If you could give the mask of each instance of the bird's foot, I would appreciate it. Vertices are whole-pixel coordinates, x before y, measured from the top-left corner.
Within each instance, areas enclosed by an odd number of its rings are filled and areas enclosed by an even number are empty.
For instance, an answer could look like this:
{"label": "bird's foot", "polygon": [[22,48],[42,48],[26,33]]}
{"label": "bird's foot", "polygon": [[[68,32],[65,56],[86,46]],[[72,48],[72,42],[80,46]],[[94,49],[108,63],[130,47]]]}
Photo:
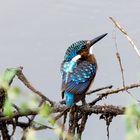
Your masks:
{"label": "bird's foot", "polygon": [[80,101],[82,101],[82,105],[86,105],[87,104],[85,98]]}

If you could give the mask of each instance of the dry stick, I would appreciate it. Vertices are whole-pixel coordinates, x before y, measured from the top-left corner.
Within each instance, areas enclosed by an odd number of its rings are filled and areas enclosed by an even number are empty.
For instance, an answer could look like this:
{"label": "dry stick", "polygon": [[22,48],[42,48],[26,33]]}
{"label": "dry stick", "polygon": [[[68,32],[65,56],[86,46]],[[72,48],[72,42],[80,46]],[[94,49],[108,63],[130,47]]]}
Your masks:
{"label": "dry stick", "polygon": [[124,114],[126,108],[124,107],[109,105],[105,105],[101,106],[99,105],[95,105],[91,107],[90,108],[87,104],[87,106],[82,106],[78,109],[84,112],[85,113],[89,114],[93,113],[98,115],[99,114],[109,114],[113,116],[122,115]]}
{"label": "dry stick", "polygon": [[90,103],[89,104],[90,106],[94,105],[99,101],[103,99],[103,98],[108,96],[109,95],[116,94],[123,91],[134,88],[136,88],[140,87],[140,84],[132,84],[129,86],[127,86],[115,89],[116,90],[110,90],[103,93],[98,94],[99,96],[94,100]]}
{"label": "dry stick", "polygon": [[89,95],[96,92],[107,89],[110,89],[114,86],[112,85],[108,86],[107,86],[93,90],[86,93],[86,95]]}
{"label": "dry stick", "polygon": [[[28,127],[27,127],[24,129],[24,132],[22,138],[24,138],[25,135],[26,135],[26,133],[29,127],[32,126],[32,128],[34,128],[34,130],[37,130],[37,129],[36,129],[33,127],[32,123],[35,118],[37,114],[31,116],[31,118],[29,119]],[[38,107],[40,107],[44,103],[44,99],[43,98]],[[44,128],[44,127],[43,128]],[[46,128],[46,127],[45,127]],[[38,130],[39,130],[39,129]],[[41,129],[40,130],[41,130]]]}
{"label": "dry stick", "polygon": [[[115,94],[121,92],[125,90],[126,87],[127,91],[129,89],[137,88],[140,87],[140,84],[131,84],[130,86],[126,86],[124,89],[124,87],[118,88],[114,90],[110,90],[106,92],[100,94],[99,97],[96,99],[94,100],[102,100],[102,98],[103,98],[109,95]],[[38,110],[37,109],[35,110],[29,110],[29,111],[25,113],[19,112],[15,112],[12,117],[6,117],[8,116],[2,117],[0,114],[0,121],[3,121],[10,120],[17,117],[21,117],[25,116],[34,115],[38,114]],[[61,112],[67,109],[68,108],[64,105],[58,104],[60,105],[57,105],[53,107],[52,108],[54,113],[59,112]],[[85,104],[84,106],[80,107],[84,109],[82,110],[87,112],[87,113],[91,111],[91,113],[96,113],[96,111],[97,109],[97,112],[99,108],[96,108],[96,106],[91,107],[87,107]],[[104,106],[100,106],[100,110],[102,107]],[[93,109],[93,107],[94,107],[94,108],[95,110],[91,110]],[[99,98],[101,99],[99,99],[98,98],[101,97]]]}
{"label": "dry stick", "polygon": [[[52,127],[45,125],[37,123],[38,122],[33,122],[36,124],[31,127],[35,130],[49,129],[54,129]],[[20,127],[20,128],[24,129],[28,127],[28,123],[22,122],[15,122],[16,126]],[[7,124],[11,124],[14,122],[12,121],[7,121]],[[38,125],[39,124],[39,126],[34,126],[37,124]]]}
{"label": "dry stick", "polygon": [[37,131],[40,130],[48,129],[52,129],[54,128],[44,125],[37,127],[32,127],[33,129]]}
{"label": "dry stick", "polygon": [[[101,113],[99,114],[109,114],[107,113],[111,114],[120,115],[124,114],[125,107],[116,106],[110,105],[101,105],[103,106],[99,105],[95,105],[91,107],[88,105],[83,105],[85,106],[81,106],[78,108],[81,112],[89,114],[92,113],[97,114]],[[0,118],[0,122],[3,121],[9,121],[15,118],[20,117],[24,117],[32,115],[34,115],[38,114],[39,110],[35,109],[37,110],[29,110],[29,111],[25,113],[19,112],[15,112],[14,111],[13,116],[9,117],[8,116],[4,116],[4,113],[3,115],[1,114]],[[63,110],[67,109],[66,108],[66,106],[63,106]]]}
{"label": "dry stick", "polygon": [[[33,114],[29,120],[28,125],[29,126],[25,128],[27,129],[24,129],[25,134],[24,132],[22,137],[25,137],[23,136],[27,134],[25,133],[28,131],[26,131],[31,125],[33,129],[36,130],[42,130],[44,127],[44,129],[48,128],[48,126],[44,126],[40,128],[36,129],[33,127],[32,123],[35,118],[37,114],[34,115]],[[44,99],[43,98],[39,105],[38,107],[39,107],[44,103]]]}
{"label": "dry stick", "polygon": [[57,121],[59,119],[71,109],[69,108],[68,108],[56,116],[54,117],[54,121]]}
{"label": "dry stick", "polygon": [[[69,116],[69,123],[68,136],[69,134],[72,135],[72,131],[74,122],[74,116],[75,110],[75,106],[74,106],[70,109]],[[74,134],[73,133],[73,135],[74,135]]]}
{"label": "dry stick", "polygon": [[83,132],[85,128],[86,123],[88,118],[88,114],[83,114],[81,121],[81,123],[79,129],[79,140],[81,140],[81,137]]}
{"label": "dry stick", "polygon": [[[30,126],[31,125],[33,120],[35,119],[36,115],[32,115],[29,122],[29,128]],[[42,100],[38,106],[39,107],[43,106],[41,105],[45,102],[42,98]]]}
{"label": "dry stick", "polygon": [[[115,110],[116,113],[116,110],[114,109],[112,109],[114,110],[110,109],[110,105],[109,108],[107,106],[105,110],[104,108],[104,106],[95,106],[93,107],[88,107],[87,109],[87,106],[85,110],[85,108],[81,109],[85,112],[99,114],[97,113],[101,113],[103,112],[104,114],[106,110],[106,113],[108,113],[108,110],[110,114],[110,110],[113,114],[112,110],[113,111]],[[41,94],[42,99],[47,100],[46,97],[44,99],[44,95],[41,93],[37,91],[36,93],[36,91],[30,84],[23,74],[21,70],[19,70],[17,76],[18,74],[18,78],[22,81],[23,81],[24,84],[31,90],[35,93],[40,96]],[[27,113],[23,114],[20,112],[18,112],[14,113],[14,115],[10,118],[6,117],[2,117],[1,116],[0,121],[12,120],[11,119],[19,117],[34,115],[38,114],[38,111],[37,110],[35,111],[32,110]],[[66,108],[66,106],[58,105],[54,104],[54,106],[52,107],[54,111],[56,111],[60,112],[65,110]],[[120,115],[122,113],[123,115],[123,110],[119,110],[120,111],[118,111]]]}
{"label": "dry stick", "polygon": [[[69,114],[69,124],[68,135],[72,135],[74,138],[74,140],[78,140],[74,137],[75,135],[75,131],[77,127],[78,130],[78,109],[79,107],[75,105],[75,106],[72,107]],[[81,112],[83,113],[86,111]]]}
{"label": "dry stick", "polygon": [[122,79],[123,85],[123,87],[125,87],[125,83],[124,72],[122,63],[119,51],[118,50],[116,38],[116,33],[114,29],[114,33],[115,33],[113,38],[114,40],[116,51],[116,56],[119,63],[119,65],[121,72]]}
{"label": "dry stick", "polygon": [[[39,107],[46,101],[44,100],[48,101],[52,106],[53,104],[53,103],[50,99],[45,96],[39,91],[34,88],[30,83],[25,76],[22,71],[23,67],[19,67],[21,68],[17,71],[17,77],[23,82],[26,87],[28,87],[32,92],[33,90],[33,94],[34,93],[41,97],[42,99],[38,107]],[[30,127],[30,124],[31,126],[33,120],[34,120],[36,115],[33,115],[30,120],[29,122],[29,126],[28,127]]]}
{"label": "dry stick", "polygon": [[[110,89],[114,86],[112,85],[108,85],[110,86],[107,86],[95,89],[96,90],[92,90],[86,93],[86,95],[90,95],[96,92],[98,92],[102,90],[109,89]],[[66,102],[66,100],[63,100],[58,103],[62,104],[65,104]]]}
{"label": "dry stick", "polygon": [[[34,130],[40,130],[48,128],[48,126],[44,126],[37,129],[34,128],[32,123],[34,120],[37,114],[33,115],[32,115],[29,121],[28,126],[28,128],[27,126],[25,130],[24,128],[24,132],[22,138],[24,138],[24,136],[25,136],[28,129],[29,127],[30,129],[30,125]],[[38,106],[39,107],[46,101],[43,99],[42,100]]]}
{"label": "dry stick", "polygon": [[[140,58],[140,53],[138,49],[132,40],[128,35],[126,31],[122,28],[120,24],[111,17],[110,18],[115,25],[115,27],[117,27],[125,36],[127,38],[129,42],[137,53]],[[125,82],[124,77],[123,70],[120,57],[119,53],[117,53],[117,57],[119,62],[122,74],[123,84],[124,88],[125,86]],[[140,101],[138,101],[126,88],[126,92],[130,95],[132,96],[130,97],[132,97],[138,102],[140,102]],[[117,45],[116,40],[115,38],[115,44],[117,50]]]}
{"label": "dry stick", "polygon": [[34,93],[42,98],[42,100],[46,100],[47,101],[53,106],[54,102],[52,101],[44,95],[39,91],[34,88],[30,83],[25,76],[22,71],[22,66],[20,70],[18,70],[17,75],[17,76],[24,84],[24,85],[32,91],[34,92],[32,93]]}
{"label": "dry stick", "polygon": [[[117,60],[118,60],[121,73],[122,80],[123,86],[125,89],[125,84],[124,71],[121,59],[120,53],[119,53],[116,39],[116,33],[114,29],[114,33],[115,33],[113,38],[115,43],[116,53]],[[138,100],[126,89],[125,91],[135,100],[138,102],[140,102],[139,100]]]}
{"label": "dry stick", "polygon": [[73,123],[72,133],[75,134],[75,132],[77,125],[78,112],[78,108],[79,107],[75,106],[75,112],[73,114],[74,118]]}
{"label": "dry stick", "polygon": [[29,110],[29,111],[24,113],[20,112],[14,112],[12,116],[10,117],[2,115],[4,116],[2,117],[0,117],[0,121],[5,121],[12,120],[14,118],[21,117],[25,117],[30,115],[34,115],[38,114],[38,110],[37,109],[35,110]]}
{"label": "dry stick", "polygon": [[128,90],[129,89],[136,88],[140,87],[140,84],[131,84],[130,86],[126,86],[121,88],[116,88],[118,89],[108,91],[100,94],[98,95],[102,95],[105,96],[118,93],[122,91]]}
{"label": "dry stick", "polygon": [[[65,129],[65,125],[67,118],[67,111],[64,115],[64,117],[62,125],[62,132],[66,131],[63,129]],[[63,140],[63,134],[59,136],[59,140]]]}
{"label": "dry stick", "polygon": [[[36,130],[49,129],[54,129],[51,127],[43,124],[37,123],[39,122],[34,122],[32,126],[33,129]],[[38,127],[35,125],[40,125]]]}
{"label": "dry stick", "polygon": [[[89,109],[85,108],[87,109],[83,111],[89,111],[87,112],[94,113],[96,111],[98,114],[99,112],[97,111],[99,108],[98,109],[94,108],[95,109],[91,108],[87,108]],[[101,109],[102,107],[100,109],[101,112],[100,113],[103,111],[104,113],[104,109]],[[59,110],[61,109],[53,109],[55,110]],[[25,85],[30,89],[26,84]],[[66,109],[66,107],[64,107],[64,109]],[[63,107],[61,108],[62,110]],[[98,107],[99,107],[99,106],[98,105]],[[27,114],[26,115],[27,117]],[[33,115],[33,114],[32,113],[32,115]],[[35,114],[34,113],[34,115],[35,115]],[[4,119],[4,118],[3,117],[3,119]]]}
{"label": "dry stick", "polygon": [[108,140],[109,140],[110,135],[109,134],[109,130],[110,122],[111,124],[113,117],[116,115],[106,114],[102,114],[100,117],[100,119],[104,119],[106,122],[106,124],[107,128],[106,126]]}
{"label": "dry stick", "polygon": [[[30,83],[27,79],[22,72],[22,67],[18,70],[17,75],[17,76],[24,84],[24,85],[32,91],[34,91],[32,92],[38,95],[42,98],[42,100],[39,105],[39,107],[43,104],[45,100],[49,102],[53,107],[54,103],[53,101],[52,101],[41,93],[41,92],[36,90]],[[29,125],[30,127],[30,125],[34,119],[37,114],[34,114],[30,120]],[[23,138],[24,136],[25,134],[23,134]],[[26,133],[26,131],[24,132]]]}
{"label": "dry stick", "polygon": [[133,41],[127,33],[121,26],[113,17],[109,17],[114,24],[125,36],[131,45],[138,55],[140,58],[140,53],[137,47]]}
{"label": "dry stick", "polygon": [[[90,95],[96,92],[98,92],[102,90],[109,89],[110,89],[114,86],[112,85],[108,85],[110,86],[107,86],[95,89],[96,90],[92,90],[86,93],[86,95]],[[62,104],[65,104],[66,102],[66,100],[63,100],[58,103]]]}
{"label": "dry stick", "polygon": [[[35,89],[30,83],[22,72],[23,67],[19,67],[19,68],[16,75],[17,75],[18,79],[20,79],[26,87],[30,89],[32,92],[33,90],[33,94],[34,93],[42,98],[42,99],[38,107],[39,107],[46,101],[48,101],[53,107],[54,103],[53,101],[52,101],[41,93],[41,92]],[[32,116],[28,124],[28,126],[29,128],[31,124],[37,114],[32,114]],[[25,133],[24,135],[23,133],[23,139],[24,137]],[[26,131],[25,132],[26,134]]]}

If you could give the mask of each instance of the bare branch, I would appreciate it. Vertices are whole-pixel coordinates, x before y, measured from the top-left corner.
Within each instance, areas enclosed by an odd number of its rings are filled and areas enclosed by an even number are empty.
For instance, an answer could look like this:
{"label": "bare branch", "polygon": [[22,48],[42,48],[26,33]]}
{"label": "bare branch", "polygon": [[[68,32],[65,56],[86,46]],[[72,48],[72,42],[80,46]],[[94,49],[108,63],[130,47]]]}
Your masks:
{"label": "bare branch", "polygon": [[86,95],[89,95],[96,92],[107,89],[110,89],[114,86],[112,85],[108,86],[107,86],[93,90],[86,93]]}
{"label": "bare branch", "polygon": [[[101,105],[92,106],[92,107],[88,105],[83,105],[85,106],[79,106],[78,109],[79,109],[83,112],[88,113],[93,113],[97,114],[101,113],[99,114],[106,113],[114,114],[118,115],[123,114],[124,110],[124,107],[113,106],[111,105],[107,105],[99,106]],[[29,110],[29,111],[25,113],[19,112],[15,112],[12,117],[8,117],[8,116],[1,115],[0,119],[0,123],[2,121],[9,121],[13,119],[14,118],[20,117],[24,117],[32,115],[34,115],[38,114],[39,109],[38,111],[37,109],[35,110]],[[68,108],[66,106],[62,106],[63,111],[64,111]],[[53,110],[59,110],[59,108],[54,108],[53,106]]]}
{"label": "bare branch", "polygon": [[87,105],[84,106],[79,108],[83,110],[81,111],[86,111],[84,112],[91,114],[89,113],[100,114],[110,114],[114,116],[121,115],[123,115],[125,110],[125,107],[116,106],[110,105],[105,105],[101,106],[99,105],[95,105],[91,107],[89,105],[85,106]]}
{"label": "bare branch", "polygon": [[140,53],[137,47],[133,41],[127,33],[121,26],[113,17],[109,17],[114,24],[125,36],[131,45],[138,55],[140,58]]}
{"label": "bare branch", "polygon": [[123,87],[125,87],[125,83],[124,72],[122,63],[120,55],[117,44],[116,37],[116,33],[115,33],[113,38],[115,43],[116,53],[117,60],[118,60],[121,73],[123,85]]}
{"label": "bare branch", "polygon": [[90,103],[89,104],[89,105],[93,105],[97,103],[99,101],[103,99],[103,98],[108,96],[109,95],[116,94],[120,92],[124,92],[123,91],[131,89],[140,87],[140,84],[131,84],[131,85],[119,88],[118,88],[114,90],[110,90],[103,93],[98,94],[99,96],[94,100]]}
{"label": "bare branch", "polygon": [[45,101],[46,100],[47,101],[52,105],[53,105],[53,101],[52,101],[44,95],[39,91],[34,88],[30,83],[25,76],[22,71],[22,67],[21,69],[19,69],[17,73],[17,77],[24,83],[24,85],[32,91],[34,91],[32,92],[39,96]]}
{"label": "bare branch", "polygon": [[54,121],[56,121],[61,118],[64,114],[70,110],[70,108],[68,108],[56,116],[54,117]]}
{"label": "bare branch", "polygon": [[[132,84],[132,85],[119,88],[111,90],[106,91],[100,94],[95,100],[90,103],[84,105],[78,106],[76,105],[71,108],[69,108],[65,105],[65,101],[57,102],[59,103],[54,102],[49,99],[39,91],[36,90],[29,82],[22,72],[22,68],[17,69],[17,75],[19,79],[23,82],[26,87],[30,89],[34,93],[40,97],[41,97],[41,101],[36,109],[32,109],[28,110],[25,112],[21,112],[19,107],[13,104],[11,105],[15,108],[12,116],[8,117],[9,116],[4,116],[3,112],[0,113],[0,124],[6,123],[6,125],[12,124],[14,126],[13,129],[13,135],[15,132],[15,125],[17,128],[17,126],[21,127],[24,131],[24,133],[22,139],[26,139],[25,136],[26,133],[30,127],[34,128],[36,130],[40,130],[49,128],[50,129],[54,129],[50,127],[45,125],[34,123],[35,122],[34,120],[36,115],[39,115],[40,110],[40,106],[46,101],[50,103],[51,113],[53,114],[50,114],[51,119],[55,122],[56,121],[64,116],[64,121],[63,123],[59,123],[58,122],[57,127],[59,127],[59,131],[60,139],[63,140],[63,136],[68,134],[62,131],[65,130],[64,125],[66,123],[66,119],[69,113],[69,124],[68,137],[72,137],[70,138],[73,139],[76,137],[74,136],[77,132],[79,134],[79,138],[81,139],[80,137],[85,128],[86,122],[88,118],[89,115],[94,114],[101,114],[101,116],[105,116],[108,121],[109,123],[111,119],[109,119],[110,117],[114,118],[112,117],[119,115],[123,115],[125,110],[125,107],[116,106],[110,105],[95,105],[96,103],[109,95],[118,93],[122,91],[122,92],[129,89],[140,87],[140,84]],[[105,89],[112,88],[112,85],[104,87],[88,92],[87,95],[89,95],[95,92],[97,92]],[[23,117],[30,118],[32,118],[27,121],[29,122],[19,122],[18,118]],[[55,113],[60,113],[56,116]],[[49,120],[47,117],[46,120],[47,118],[49,122]],[[109,129],[109,124],[108,127]]]}

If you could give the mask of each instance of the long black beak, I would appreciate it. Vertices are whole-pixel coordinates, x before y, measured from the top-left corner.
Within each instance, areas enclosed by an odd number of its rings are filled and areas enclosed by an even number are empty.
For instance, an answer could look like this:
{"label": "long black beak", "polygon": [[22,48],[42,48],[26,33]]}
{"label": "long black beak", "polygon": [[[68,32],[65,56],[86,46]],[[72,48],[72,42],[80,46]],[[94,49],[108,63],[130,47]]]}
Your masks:
{"label": "long black beak", "polygon": [[90,41],[90,46],[94,45],[94,44],[106,36],[108,33],[104,33],[106,34],[103,34],[91,40]]}

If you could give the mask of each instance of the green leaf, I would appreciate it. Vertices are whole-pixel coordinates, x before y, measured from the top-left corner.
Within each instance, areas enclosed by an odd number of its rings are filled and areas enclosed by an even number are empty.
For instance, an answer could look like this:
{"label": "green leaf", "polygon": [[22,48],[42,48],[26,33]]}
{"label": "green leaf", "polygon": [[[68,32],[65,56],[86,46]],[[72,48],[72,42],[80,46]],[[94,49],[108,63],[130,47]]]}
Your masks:
{"label": "green leaf", "polygon": [[11,102],[8,100],[6,100],[4,106],[4,115],[10,117],[14,116],[13,115],[13,108]]}
{"label": "green leaf", "polygon": [[29,109],[29,107],[27,103],[22,103],[20,106],[20,112],[25,113],[27,113]]}
{"label": "green leaf", "polygon": [[1,83],[1,86],[7,89],[8,87],[11,83],[16,74],[18,69],[10,68],[12,69],[6,69],[3,75],[2,75],[0,83]]}
{"label": "green leaf", "polygon": [[20,88],[16,87],[9,87],[7,91],[8,95],[8,99],[13,100],[17,99],[20,92]]}
{"label": "green leaf", "polygon": [[140,128],[139,130],[140,124],[139,120],[140,116],[140,110],[139,105],[138,105],[135,103],[132,104],[128,107],[127,108],[125,112],[126,127],[127,129],[127,140],[140,140]]}
{"label": "green leaf", "polygon": [[51,114],[52,110],[49,104],[45,103],[45,104],[41,106],[39,114],[43,117],[47,117]]}

